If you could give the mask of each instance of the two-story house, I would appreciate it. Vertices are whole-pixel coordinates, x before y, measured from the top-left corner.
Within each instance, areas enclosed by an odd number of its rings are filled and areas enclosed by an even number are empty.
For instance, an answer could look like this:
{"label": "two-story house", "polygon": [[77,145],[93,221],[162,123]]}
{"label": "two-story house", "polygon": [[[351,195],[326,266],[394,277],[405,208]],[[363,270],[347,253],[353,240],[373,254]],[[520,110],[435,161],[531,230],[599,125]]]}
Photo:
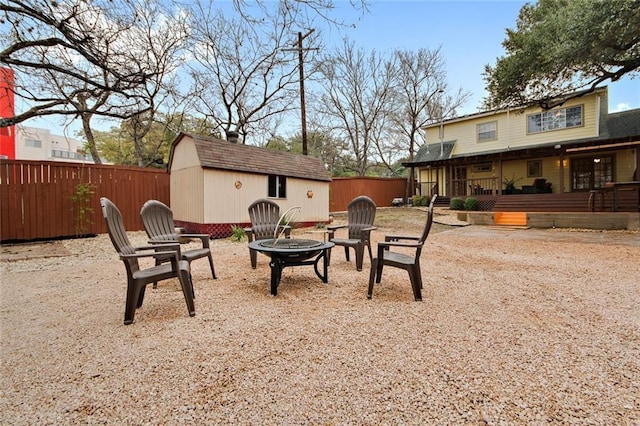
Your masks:
{"label": "two-story house", "polygon": [[640,163],[640,109],[608,114],[607,87],[590,92],[582,92],[551,109],[535,107],[489,111],[442,121],[425,128],[427,143],[420,148],[413,161],[402,164],[411,168],[417,182],[415,193],[429,195],[436,193],[445,200],[455,197],[477,197],[483,210],[574,211],[587,211],[595,208],[612,209],[615,188],[616,209],[620,211],[639,211]]}

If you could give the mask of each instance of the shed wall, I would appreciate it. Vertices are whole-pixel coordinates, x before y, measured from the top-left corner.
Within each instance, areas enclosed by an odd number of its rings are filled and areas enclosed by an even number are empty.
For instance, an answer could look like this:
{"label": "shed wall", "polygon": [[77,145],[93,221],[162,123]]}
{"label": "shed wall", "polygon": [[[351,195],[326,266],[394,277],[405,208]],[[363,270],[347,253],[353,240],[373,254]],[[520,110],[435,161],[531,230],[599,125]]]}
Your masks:
{"label": "shed wall", "polygon": [[[248,214],[248,206],[257,199],[268,198],[268,176],[266,175],[206,169],[204,173],[204,215],[202,223],[211,223],[238,224],[250,222]],[[301,206],[300,215],[297,220],[301,222],[314,222],[327,221],[329,214],[329,182],[313,181],[288,177],[287,182],[287,199],[274,199],[278,204],[283,212],[291,206]],[[308,190],[313,192],[313,198],[306,197]]]}

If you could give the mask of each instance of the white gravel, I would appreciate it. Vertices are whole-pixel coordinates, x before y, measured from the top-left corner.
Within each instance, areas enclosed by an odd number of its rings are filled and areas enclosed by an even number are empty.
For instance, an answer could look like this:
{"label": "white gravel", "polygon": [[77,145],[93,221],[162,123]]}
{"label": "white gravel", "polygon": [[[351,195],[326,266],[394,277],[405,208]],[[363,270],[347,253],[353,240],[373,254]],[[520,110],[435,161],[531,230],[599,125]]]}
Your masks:
{"label": "white gravel", "polygon": [[[632,232],[585,232],[561,230],[507,230],[469,226],[441,228],[430,236],[422,255],[423,302],[414,302],[405,270],[384,269],[382,284],[375,287],[372,301],[366,298],[370,262],[366,257],[364,271],[357,272],[353,263],[346,263],[342,250],[333,250],[328,284],[321,283],[310,267],[285,268],[277,297],[270,296],[268,258],[259,255],[257,270],[251,270],[246,244],[216,239],[212,244],[218,281],[210,278],[206,260],[193,262],[197,316],[189,317],[177,280],[165,281],[155,290],[148,288],[144,306],[137,311],[134,325],[123,326],[126,274],[107,236],[17,247],[3,247],[1,271],[1,341],[0,424],[241,424],[245,425],[334,424],[563,424],[640,425],[640,234]],[[385,233],[411,230],[380,227],[373,238],[380,240]],[[138,242],[145,242],[143,232],[129,234]]]}

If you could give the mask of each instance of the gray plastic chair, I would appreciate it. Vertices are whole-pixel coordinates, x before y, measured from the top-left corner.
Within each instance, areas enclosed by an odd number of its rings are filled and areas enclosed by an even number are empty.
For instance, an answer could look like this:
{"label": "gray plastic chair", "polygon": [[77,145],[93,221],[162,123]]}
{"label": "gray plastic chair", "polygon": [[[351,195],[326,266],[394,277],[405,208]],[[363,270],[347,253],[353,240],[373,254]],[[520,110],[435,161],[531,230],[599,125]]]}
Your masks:
{"label": "gray plastic chair", "polygon": [[[432,226],[433,218],[433,208],[437,195],[434,195],[429,204],[425,226],[421,235],[415,236],[386,235],[384,242],[379,242],[377,249],[377,257],[372,259],[367,297],[371,300],[373,291],[374,279],[376,283],[380,283],[384,265],[403,269],[408,271],[411,284],[415,300],[422,301],[421,291],[422,287],[422,281],[420,263],[420,257],[422,248]],[[393,247],[413,248],[415,251],[413,255],[391,251]]]}
{"label": "gray plastic chair", "polygon": [[[124,322],[125,326],[133,323],[136,309],[142,306],[147,284],[173,278],[178,278],[180,282],[190,316],[195,316],[195,311],[193,297],[193,290],[190,277],[189,262],[179,259],[179,243],[157,245],[157,244],[134,247],[128,238],[120,210],[108,199],[104,196],[100,200],[102,213],[105,220],[110,238],[116,250],[124,264],[127,272],[127,291]],[[153,258],[168,262],[145,269],[140,269],[139,258]]]}
{"label": "gray plastic chair", "polygon": [[[353,199],[347,206],[347,225],[333,225],[327,226],[328,234],[328,241],[332,242],[337,246],[344,246],[346,260],[350,261],[349,249],[354,248],[356,257],[356,267],[358,271],[362,271],[364,251],[365,246],[369,252],[370,259],[372,259],[372,252],[370,244],[370,231],[377,229],[373,225],[376,212],[376,206],[372,199],[366,196],[360,196]],[[336,230],[347,228],[347,238],[336,238]],[[330,263],[330,249],[327,255],[327,262]]]}
{"label": "gray plastic chair", "polygon": [[[273,201],[266,199],[258,199],[247,208],[252,226],[244,229],[249,243],[258,240],[274,238],[274,233],[280,221],[280,209],[278,204]],[[257,266],[257,250],[249,249],[250,255],[251,266],[254,270]],[[290,237],[290,226],[283,226],[282,228],[286,239]]]}
{"label": "gray plastic chair", "polygon": [[157,200],[149,200],[143,206],[140,213],[145,230],[152,244],[171,242],[178,243],[195,239],[199,239],[203,247],[180,251],[181,260],[185,260],[190,263],[197,259],[208,257],[209,264],[213,279],[217,278],[215,272],[210,245],[210,237],[206,234],[198,234],[178,233],[174,222],[172,210],[163,203]]}

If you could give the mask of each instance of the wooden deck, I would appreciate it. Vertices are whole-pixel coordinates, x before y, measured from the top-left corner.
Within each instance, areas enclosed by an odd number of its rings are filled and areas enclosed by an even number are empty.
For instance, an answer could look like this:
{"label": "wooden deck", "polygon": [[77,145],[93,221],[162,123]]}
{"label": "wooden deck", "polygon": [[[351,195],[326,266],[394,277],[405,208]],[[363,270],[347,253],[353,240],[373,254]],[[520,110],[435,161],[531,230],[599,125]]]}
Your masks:
{"label": "wooden deck", "polygon": [[[590,212],[590,192],[575,192],[573,193],[529,194],[521,194],[490,196],[483,195],[475,196],[478,200],[483,211],[508,212]],[[618,212],[640,212],[640,198],[637,190],[619,190]],[[613,192],[604,193],[603,198],[596,203],[595,212],[613,212]]]}

